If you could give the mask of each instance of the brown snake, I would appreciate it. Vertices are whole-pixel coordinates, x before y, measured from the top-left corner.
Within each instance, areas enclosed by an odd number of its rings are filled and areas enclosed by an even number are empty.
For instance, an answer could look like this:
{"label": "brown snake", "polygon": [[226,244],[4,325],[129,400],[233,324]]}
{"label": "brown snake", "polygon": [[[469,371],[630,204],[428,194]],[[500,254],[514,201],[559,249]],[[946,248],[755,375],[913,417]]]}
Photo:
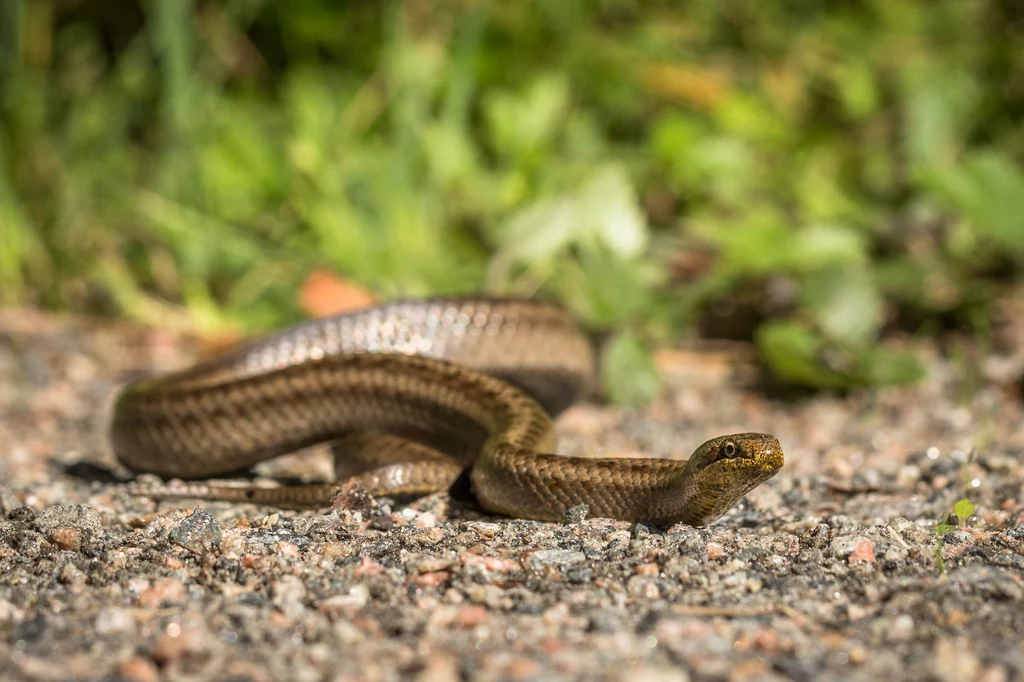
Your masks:
{"label": "brown snake", "polygon": [[[118,459],[130,468],[167,477],[202,478],[228,473],[315,443],[334,441],[337,479],[354,479],[375,494],[419,495],[447,488],[467,464],[474,494],[484,508],[507,516],[558,521],[569,508],[586,503],[592,516],[667,524],[707,525],[719,517],[749,491],[783,467],[783,450],[773,435],[752,433],[723,436],[702,443],[688,460],[568,457],[554,454],[552,415],[557,415],[593,385],[593,358],[589,343],[565,311],[543,302],[509,299],[457,298],[405,301],[302,324],[176,374],[138,381],[124,388],[115,407],[111,436]],[[339,483],[265,488],[193,483],[141,489],[154,497],[193,497],[247,501],[279,506],[328,506],[339,490]]]}

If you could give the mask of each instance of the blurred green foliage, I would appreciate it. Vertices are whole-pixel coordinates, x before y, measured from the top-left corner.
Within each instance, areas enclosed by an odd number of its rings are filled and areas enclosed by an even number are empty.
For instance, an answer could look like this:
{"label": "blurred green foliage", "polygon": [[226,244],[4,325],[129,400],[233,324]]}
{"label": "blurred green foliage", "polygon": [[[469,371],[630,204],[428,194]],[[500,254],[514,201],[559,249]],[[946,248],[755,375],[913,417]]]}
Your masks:
{"label": "blurred green foliage", "polygon": [[312,268],[323,265],[385,297],[476,290],[546,296],[563,302],[595,331],[609,334],[602,362],[618,401],[643,401],[660,386],[645,349],[692,332],[756,340],[769,367],[783,380],[821,388],[911,382],[921,371],[903,339],[958,324],[983,332],[990,302],[1024,267],[1024,35],[1013,3],[912,0],[639,2],[634,0],[398,2],[372,3],[152,0],[138,4],[83,0],[0,0],[0,302],[123,314],[151,324],[266,329],[300,317],[295,291]]}

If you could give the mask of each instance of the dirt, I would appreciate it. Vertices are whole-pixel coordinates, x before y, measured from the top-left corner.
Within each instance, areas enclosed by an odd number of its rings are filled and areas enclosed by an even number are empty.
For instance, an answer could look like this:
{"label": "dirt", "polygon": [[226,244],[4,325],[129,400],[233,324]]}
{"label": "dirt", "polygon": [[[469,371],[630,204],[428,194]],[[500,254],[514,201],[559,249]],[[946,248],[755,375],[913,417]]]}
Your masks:
{"label": "dirt", "polygon": [[[561,453],[618,452],[682,458],[707,437],[737,431],[772,431],[788,455],[785,469],[711,528],[671,528],[579,517],[557,524],[496,517],[441,493],[410,503],[378,498],[363,510],[286,511],[228,503],[155,502],[127,494],[132,475],[115,462],[105,435],[110,406],[119,384],[137,373],[183,367],[196,357],[193,343],[112,323],[0,310],[0,678],[35,680],[622,680],[932,680],[996,682],[1024,678],[1024,467],[1024,408],[1013,382],[993,383],[971,364],[928,354],[929,377],[910,388],[771,399],[732,352],[683,349],[658,354],[668,382],[664,396],[642,411],[589,403],[572,408],[559,422]],[[331,471],[322,451],[316,450],[259,466],[258,477],[320,480]]]}

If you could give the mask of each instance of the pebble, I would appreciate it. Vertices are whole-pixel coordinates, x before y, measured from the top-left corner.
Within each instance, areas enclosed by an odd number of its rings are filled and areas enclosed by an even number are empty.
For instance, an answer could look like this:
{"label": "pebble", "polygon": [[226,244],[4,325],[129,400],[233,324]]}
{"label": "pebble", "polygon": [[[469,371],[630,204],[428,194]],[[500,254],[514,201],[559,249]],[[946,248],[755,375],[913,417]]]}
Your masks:
{"label": "pebble", "polygon": [[932,660],[932,676],[941,682],[962,682],[966,680],[976,680],[981,672],[981,664],[968,641],[961,637],[942,636],[935,640],[934,653]]}
{"label": "pebble", "polygon": [[61,549],[72,551],[80,551],[82,544],[101,532],[102,522],[100,515],[92,506],[80,504],[66,506],[56,505],[48,508],[34,519],[34,526],[51,542]]}
{"label": "pebble", "polygon": [[151,653],[152,660],[163,666],[168,666],[183,658],[190,657],[195,657],[207,651],[215,641],[204,628],[193,626],[182,626],[177,623],[172,622],[167,627],[164,635],[158,637],[154,643]]}
{"label": "pebble", "polygon": [[914,618],[908,614],[896,614],[888,623],[886,638],[892,642],[903,642],[910,641],[914,635],[915,625]]}
{"label": "pebble", "polygon": [[94,626],[98,634],[105,635],[125,634],[129,635],[135,632],[135,619],[129,610],[122,608],[113,607],[102,609],[97,615],[94,622]]}
{"label": "pebble", "polygon": [[686,671],[678,668],[672,668],[665,666],[654,666],[642,665],[637,666],[630,670],[629,675],[630,682],[690,682],[690,677]]}
{"label": "pebble", "polygon": [[829,545],[829,554],[834,557],[842,559],[847,559],[860,548],[862,553],[867,552],[863,548],[866,544],[871,546],[871,556],[874,556],[873,544],[870,538],[860,535],[841,535],[834,538]]}
{"label": "pebble", "polygon": [[117,670],[118,674],[125,679],[134,682],[157,682],[159,679],[159,673],[158,669],[153,661],[144,657],[135,656],[126,659],[117,664]]}
{"label": "pebble", "polygon": [[848,562],[852,564],[856,562],[867,563],[875,563],[875,558],[874,543],[869,540],[863,540],[856,545],[847,557]]}
{"label": "pebble", "polygon": [[330,596],[320,602],[317,608],[321,614],[331,616],[341,614],[350,617],[365,606],[369,600],[369,593],[366,587],[362,585],[358,585],[351,588],[347,594]]}
{"label": "pebble", "polygon": [[295,575],[283,575],[270,583],[270,594],[272,603],[286,616],[292,618],[297,618],[306,610],[303,603],[307,590],[305,582]]}
{"label": "pebble", "polygon": [[185,584],[179,580],[168,578],[162,578],[154,581],[151,587],[147,587],[139,592],[137,600],[138,606],[142,608],[155,608],[164,607],[183,602],[186,594]]}
{"label": "pebble", "polygon": [[581,504],[570,508],[565,511],[562,518],[562,523],[567,524],[575,524],[583,522],[587,517],[589,513],[589,505],[585,504]]}
{"label": "pebble", "polygon": [[545,567],[555,567],[563,570],[572,565],[586,563],[586,557],[583,552],[559,549],[552,549],[550,550],[541,550],[534,552],[529,556],[528,565],[535,570],[539,570]]}
{"label": "pebble", "polygon": [[960,546],[972,544],[974,541],[974,534],[966,530],[959,529],[957,530],[950,531],[943,535],[943,544],[948,545]]}
{"label": "pebble", "polygon": [[191,514],[179,524],[172,528],[168,536],[171,541],[195,554],[200,555],[210,551],[215,547],[219,546],[222,535],[221,527],[212,515],[200,508]]}
{"label": "pebble", "polygon": [[718,560],[724,558],[724,549],[722,545],[716,542],[708,542],[705,546],[707,559],[712,560]]}

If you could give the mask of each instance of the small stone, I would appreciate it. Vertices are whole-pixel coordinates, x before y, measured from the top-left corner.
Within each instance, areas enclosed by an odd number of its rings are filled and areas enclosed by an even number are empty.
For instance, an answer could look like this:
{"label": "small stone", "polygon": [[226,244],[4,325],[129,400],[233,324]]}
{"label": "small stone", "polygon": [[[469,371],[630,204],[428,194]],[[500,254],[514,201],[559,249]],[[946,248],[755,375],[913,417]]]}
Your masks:
{"label": "small stone", "polygon": [[913,617],[908,614],[898,614],[889,621],[889,626],[886,633],[888,640],[894,642],[905,642],[909,641],[913,638],[915,623]]}
{"label": "small stone", "polygon": [[460,557],[460,562],[465,568],[470,569],[475,568],[486,572],[499,573],[506,573],[516,571],[521,568],[520,563],[512,559],[497,557],[488,557],[469,552],[465,552]]}
{"label": "small stone", "polygon": [[382,514],[371,517],[369,527],[374,530],[385,532],[392,530],[396,525],[396,523],[392,516],[385,514]]}
{"label": "small stone", "polygon": [[796,557],[800,552],[800,546],[799,539],[796,535],[790,534],[779,534],[772,539],[770,547],[771,551],[778,555],[786,557]]}
{"label": "small stone", "polygon": [[684,670],[665,666],[657,666],[639,665],[633,667],[629,673],[628,679],[632,682],[689,682],[690,678],[688,673]]}
{"label": "small stone", "polygon": [[380,574],[384,571],[384,567],[380,564],[374,561],[365,555],[353,571],[353,575],[358,578],[368,576]]}
{"label": "small stone", "polygon": [[[842,535],[834,538],[829,545],[829,554],[837,558],[843,559],[847,559],[861,546],[866,542],[872,545],[871,553],[873,558],[873,544],[870,539],[862,535]],[[866,552],[866,549],[861,549],[862,554]]]}
{"label": "small stone", "polygon": [[202,554],[209,551],[214,547],[219,546],[222,535],[221,529],[215,518],[203,509],[199,508],[170,530],[169,538],[172,542],[196,554]]}
{"label": "small stone", "polygon": [[945,620],[947,624],[955,627],[959,627],[967,624],[971,622],[971,616],[966,612],[961,609],[952,609],[947,615]]}
{"label": "small stone", "polygon": [[6,600],[0,598],[0,624],[19,623],[24,620],[25,610]]}
{"label": "small stone", "polygon": [[72,563],[68,563],[63,566],[59,573],[58,578],[61,583],[74,587],[83,587],[86,582],[86,575]]}
{"label": "small stone", "polygon": [[141,608],[155,608],[170,604],[183,602],[186,594],[185,584],[180,581],[172,579],[159,579],[154,582],[153,586],[142,591],[139,595],[137,603]]}
{"label": "small stone", "polygon": [[505,590],[493,584],[477,584],[466,587],[466,595],[469,601],[475,604],[486,606],[489,610],[500,610],[513,608],[514,604],[506,595]]}
{"label": "small stone", "polygon": [[[513,660],[503,667],[503,679],[516,680],[521,680],[542,679],[542,669],[539,663],[531,658],[520,657]],[[460,678],[452,677],[453,681]]]}
{"label": "small stone", "polygon": [[724,548],[720,543],[714,542],[708,542],[706,545],[706,550],[707,558],[711,560],[716,560],[721,559],[724,555]]}
{"label": "small stone", "polygon": [[98,613],[94,622],[94,626],[97,633],[102,635],[123,634],[133,634],[135,631],[135,620],[132,614],[129,610],[121,608],[112,607],[101,609]]}
{"label": "small stone", "polygon": [[46,509],[33,520],[34,527],[51,542],[62,550],[79,551],[84,543],[100,533],[102,526],[101,517],[95,509],[87,505],[55,505]]}
{"label": "small stone", "polygon": [[410,579],[408,583],[422,587],[440,588],[451,579],[451,573],[448,571],[437,571],[428,573],[420,574]]}
{"label": "small stone", "polygon": [[997,665],[990,665],[984,670],[978,678],[976,682],[1008,682],[1009,678],[1009,674],[1004,667]]}
{"label": "small stone", "polygon": [[117,670],[119,675],[125,679],[134,682],[156,682],[159,678],[159,673],[157,667],[151,660],[137,656],[126,659],[117,665]]}
{"label": "small stone", "polygon": [[428,556],[417,559],[410,567],[417,573],[424,574],[447,570],[453,568],[459,564],[458,560],[453,556]]}
{"label": "small stone", "polygon": [[272,602],[281,612],[290,617],[296,618],[304,612],[305,608],[302,602],[307,592],[305,584],[299,577],[292,575],[282,575],[280,578],[270,583],[270,593]]}
{"label": "small stone", "polygon": [[562,524],[575,524],[583,522],[589,514],[589,505],[584,503],[572,507],[568,509],[563,513],[562,520]]}
{"label": "small stone", "polygon": [[460,627],[469,628],[484,624],[487,620],[487,611],[485,607],[480,605],[469,605],[461,607],[456,613],[454,623]]}
{"label": "small stone", "polygon": [[847,558],[848,563],[862,562],[865,563],[875,563],[875,559],[874,544],[869,540],[864,540],[856,545]]}
{"label": "small stone", "polygon": [[777,632],[769,628],[761,628],[755,636],[754,643],[757,648],[766,653],[773,654],[779,650],[779,636]]}
{"label": "small stone", "polygon": [[903,539],[907,543],[912,545],[931,544],[933,537],[932,532],[923,528],[912,521],[902,517],[898,517],[888,524],[889,528],[897,532]]}
{"label": "small stone", "polygon": [[641,598],[647,600],[657,600],[661,599],[661,591],[656,582],[648,578],[641,576],[635,576],[627,582],[627,590],[632,596]]}
{"label": "small stone", "polygon": [[[422,670],[416,676],[417,682],[456,682],[462,678],[457,660],[450,656],[434,656],[427,659]],[[519,677],[511,676],[507,679],[529,679],[526,677]],[[335,678],[335,682],[346,682],[348,681]]]}
{"label": "small stone", "polygon": [[222,557],[236,560],[242,557],[245,553],[248,547],[247,539],[241,533],[228,531],[222,536],[219,548],[219,552]]}
{"label": "small stone", "polygon": [[551,566],[562,568],[569,566],[586,562],[586,557],[583,552],[569,550],[555,549],[539,550],[530,555],[528,562],[531,567],[537,570],[547,566]]}
{"label": "small stone", "polygon": [[961,529],[957,529],[946,533],[943,537],[943,545],[960,546],[965,546],[974,543],[974,535],[969,531]]}
{"label": "small stone", "polygon": [[183,658],[196,656],[208,650],[211,640],[210,633],[200,627],[184,627],[172,622],[167,628],[167,633],[156,640],[151,653],[152,659],[163,666]]}
{"label": "small stone", "polygon": [[335,509],[359,512],[365,517],[374,509],[374,500],[365,487],[357,482],[353,482],[339,487],[332,500],[331,506]]}
{"label": "small stone", "polygon": [[438,527],[431,527],[412,535],[411,540],[421,546],[426,547],[436,545],[444,540],[444,530]]}
{"label": "small stone", "polygon": [[68,551],[79,551],[82,545],[83,535],[81,530],[77,528],[63,526],[54,529],[49,535],[47,539],[60,549]]}
{"label": "small stone", "polygon": [[332,559],[344,559],[353,555],[356,550],[351,543],[345,542],[326,542],[322,547],[321,552],[322,556]]}
{"label": "small stone", "polygon": [[470,522],[465,524],[465,527],[469,530],[475,531],[481,539],[493,539],[497,534],[501,532],[502,528],[501,524],[486,522]]}
{"label": "small stone", "polygon": [[430,512],[424,512],[417,515],[412,521],[412,525],[419,528],[432,528],[437,526],[437,516]]}
{"label": "small stone", "polygon": [[973,651],[973,646],[964,638],[955,638],[947,636],[942,636],[935,641],[932,673],[935,679],[944,682],[959,682],[963,680],[976,680],[981,671],[981,663]]}
{"label": "small stone", "polygon": [[909,556],[908,550],[896,544],[889,546],[886,550],[883,559],[888,562],[902,562],[907,560]]}
{"label": "small stone", "polygon": [[282,555],[292,558],[296,558],[300,556],[300,551],[298,546],[293,543],[285,541],[280,541],[277,545],[278,552]]}
{"label": "small stone", "polygon": [[344,615],[350,618],[358,611],[366,605],[369,600],[369,592],[365,585],[357,585],[349,590],[348,594],[329,597],[318,605],[318,612],[323,615],[328,616]]}

